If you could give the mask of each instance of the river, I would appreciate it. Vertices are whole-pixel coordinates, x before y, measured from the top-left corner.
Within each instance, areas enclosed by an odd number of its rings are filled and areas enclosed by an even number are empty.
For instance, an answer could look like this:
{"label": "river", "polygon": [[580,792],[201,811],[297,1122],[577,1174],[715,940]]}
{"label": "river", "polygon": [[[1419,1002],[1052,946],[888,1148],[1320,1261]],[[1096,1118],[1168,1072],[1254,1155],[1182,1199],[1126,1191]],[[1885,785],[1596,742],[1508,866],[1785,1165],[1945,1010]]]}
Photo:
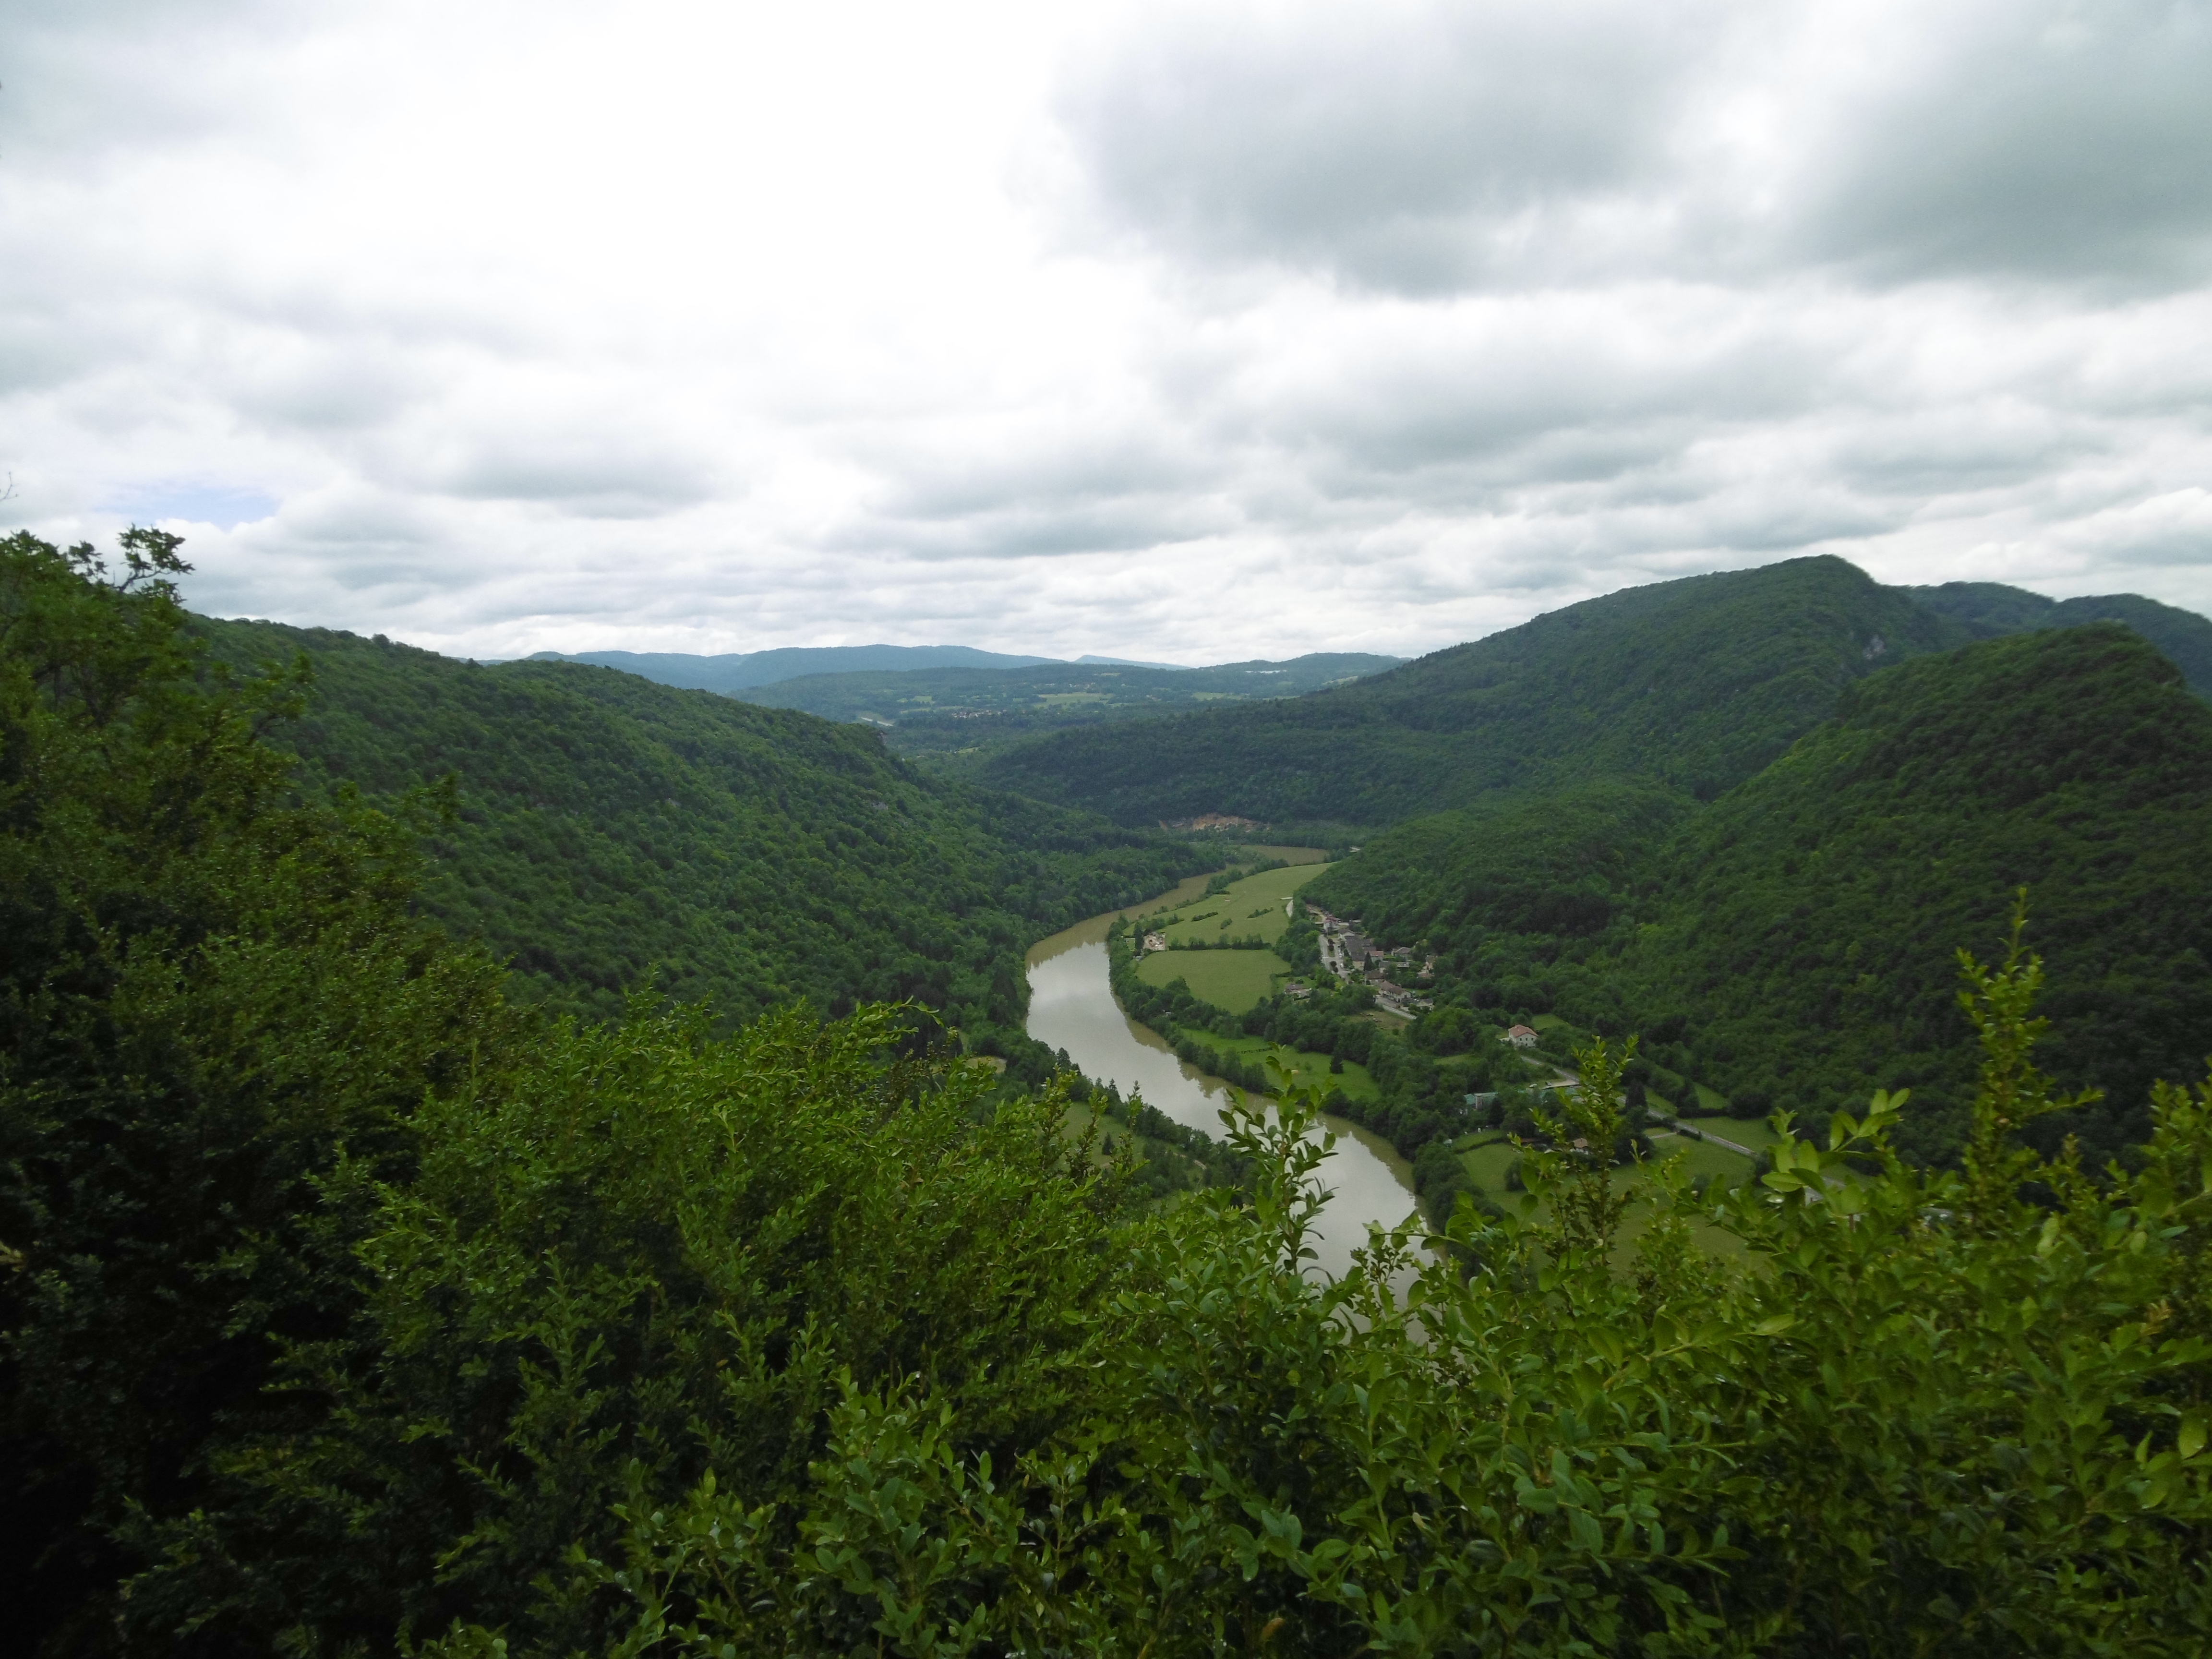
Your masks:
{"label": "river", "polygon": [[[1182,1063],[1159,1034],[1128,1018],[1111,994],[1104,940],[1112,922],[1121,915],[1136,915],[1202,894],[1206,878],[1198,876],[1162,900],[1098,915],[1040,942],[1027,955],[1030,1000],[1027,1034],[1066,1054],[1091,1080],[1115,1083],[1124,1097],[1140,1091],[1146,1102],[1176,1121],[1221,1138],[1220,1110],[1230,1102],[1231,1085]],[[1320,1179],[1332,1193],[1313,1241],[1319,1268],[1339,1276],[1349,1267],[1352,1249],[1365,1243],[1369,1222],[1395,1227],[1416,1207],[1408,1165],[1382,1138],[1339,1118],[1322,1121],[1338,1137],[1334,1156],[1321,1166]]]}

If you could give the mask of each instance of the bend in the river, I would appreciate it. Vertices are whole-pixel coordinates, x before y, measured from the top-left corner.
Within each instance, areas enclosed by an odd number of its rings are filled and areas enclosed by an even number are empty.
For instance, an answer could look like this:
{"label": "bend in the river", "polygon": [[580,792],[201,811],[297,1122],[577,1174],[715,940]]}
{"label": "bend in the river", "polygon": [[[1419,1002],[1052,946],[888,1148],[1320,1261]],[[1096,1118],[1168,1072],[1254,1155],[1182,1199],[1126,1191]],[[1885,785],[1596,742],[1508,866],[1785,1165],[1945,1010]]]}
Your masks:
{"label": "bend in the river", "polygon": [[[1026,1030],[1030,1036],[1066,1054],[1094,1083],[1113,1082],[1125,1097],[1139,1091],[1146,1103],[1180,1123],[1221,1137],[1220,1111],[1230,1103],[1232,1085],[1182,1063],[1158,1033],[1127,1018],[1113,995],[1109,979],[1106,935],[1115,920],[1195,897],[1203,892],[1207,878],[1200,875],[1158,900],[1097,915],[1038,943],[1027,955],[1030,1000]],[[1333,1116],[1322,1121],[1337,1137],[1334,1156],[1322,1164],[1319,1176],[1332,1194],[1315,1241],[1319,1267],[1334,1275],[1346,1271],[1352,1249],[1365,1243],[1370,1221],[1389,1227],[1402,1222],[1416,1206],[1407,1164],[1385,1140],[1364,1129]]]}

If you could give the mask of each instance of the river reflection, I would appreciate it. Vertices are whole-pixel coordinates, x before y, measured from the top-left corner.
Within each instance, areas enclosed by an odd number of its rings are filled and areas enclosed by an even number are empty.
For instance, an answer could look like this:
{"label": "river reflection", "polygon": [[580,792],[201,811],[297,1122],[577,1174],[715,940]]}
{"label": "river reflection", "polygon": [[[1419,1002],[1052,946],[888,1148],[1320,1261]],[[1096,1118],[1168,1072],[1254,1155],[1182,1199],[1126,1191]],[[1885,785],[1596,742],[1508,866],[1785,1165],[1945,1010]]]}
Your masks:
{"label": "river reflection", "polygon": [[[1158,1033],[1129,1019],[1111,994],[1104,937],[1119,911],[1096,917],[1039,943],[1027,956],[1030,1001],[1026,1030],[1030,1036],[1066,1054],[1088,1079],[1115,1084],[1125,1097],[1134,1092],[1171,1119],[1221,1138],[1220,1111],[1230,1103],[1231,1086],[1182,1063]],[[1318,1267],[1339,1276],[1349,1267],[1352,1249],[1365,1243],[1369,1222],[1395,1227],[1416,1207],[1407,1164],[1380,1138],[1339,1118],[1322,1120],[1337,1136],[1336,1150],[1318,1173],[1332,1193],[1314,1240]],[[1166,900],[1138,908],[1145,910],[1202,893],[1206,878],[1200,876]]]}

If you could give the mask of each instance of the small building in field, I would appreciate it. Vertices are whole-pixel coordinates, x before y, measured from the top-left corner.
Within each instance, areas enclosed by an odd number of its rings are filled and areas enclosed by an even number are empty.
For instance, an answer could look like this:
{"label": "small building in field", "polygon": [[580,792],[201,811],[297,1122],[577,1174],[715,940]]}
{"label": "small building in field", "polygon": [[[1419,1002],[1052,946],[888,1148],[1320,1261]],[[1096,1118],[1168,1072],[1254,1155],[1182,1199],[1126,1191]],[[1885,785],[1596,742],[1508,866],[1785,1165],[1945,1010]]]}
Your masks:
{"label": "small building in field", "polygon": [[1535,1047],[1539,1041],[1539,1034],[1530,1027],[1516,1024],[1506,1032],[1507,1041],[1517,1048],[1528,1048]]}

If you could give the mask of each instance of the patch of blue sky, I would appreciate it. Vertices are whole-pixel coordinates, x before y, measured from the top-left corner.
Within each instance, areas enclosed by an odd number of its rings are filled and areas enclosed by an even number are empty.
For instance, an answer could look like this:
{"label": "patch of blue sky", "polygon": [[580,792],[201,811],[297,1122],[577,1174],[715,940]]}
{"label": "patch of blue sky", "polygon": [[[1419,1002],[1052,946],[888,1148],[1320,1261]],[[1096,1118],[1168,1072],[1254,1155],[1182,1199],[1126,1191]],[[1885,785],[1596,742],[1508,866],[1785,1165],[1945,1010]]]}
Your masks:
{"label": "patch of blue sky", "polygon": [[270,516],[280,504],[275,497],[258,488],[189,481],[167,481],[143,485],[118,494],[107,503],[108,510],[125,514],[137,523],[153,524],[176,520],[212,526],[225,532]]}

